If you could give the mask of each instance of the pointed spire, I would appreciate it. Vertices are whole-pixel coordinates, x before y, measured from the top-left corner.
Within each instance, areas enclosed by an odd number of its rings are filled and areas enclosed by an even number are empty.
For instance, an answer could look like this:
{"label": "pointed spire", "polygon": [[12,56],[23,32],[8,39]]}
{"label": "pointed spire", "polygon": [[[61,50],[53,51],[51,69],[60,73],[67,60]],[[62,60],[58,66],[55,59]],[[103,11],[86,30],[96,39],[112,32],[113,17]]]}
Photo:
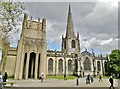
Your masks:
{"label": "pointed spire", "polygon": [[69,38],[74,38],[75,37],[73,24],[72,16],[70,4],[69,5],[68,15],[67,22],[67,26],[66,37]]}
{"label": "pointed spire", "polygon": [[77,37],[79,40],[79,33],[77,31]]}
{"label": "pointed spire", "polygon": [[62,33],[62,38],[63,40],[64,36]]}

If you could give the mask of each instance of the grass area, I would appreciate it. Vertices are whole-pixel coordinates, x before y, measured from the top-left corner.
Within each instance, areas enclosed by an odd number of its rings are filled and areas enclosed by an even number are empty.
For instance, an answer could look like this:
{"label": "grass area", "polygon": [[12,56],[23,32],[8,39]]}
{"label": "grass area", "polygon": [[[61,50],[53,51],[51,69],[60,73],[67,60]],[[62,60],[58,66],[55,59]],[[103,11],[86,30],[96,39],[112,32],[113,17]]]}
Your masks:
{"label": "grass area", "polygon": [[102,78],[109,78],[109,76],[102,76]]}
{"label": "grass area", "polygon": [[8,76],[8,79],[13,79],[15,77],[13,76]]}
{"label": "grass area", "polygon": [[[64,76],[48,76],[45,78],[49,78],[58,79],[64,79]],[[75,76],[68,76],[66,77],[69,81],[69,79],[75,79],[77,77]]]}

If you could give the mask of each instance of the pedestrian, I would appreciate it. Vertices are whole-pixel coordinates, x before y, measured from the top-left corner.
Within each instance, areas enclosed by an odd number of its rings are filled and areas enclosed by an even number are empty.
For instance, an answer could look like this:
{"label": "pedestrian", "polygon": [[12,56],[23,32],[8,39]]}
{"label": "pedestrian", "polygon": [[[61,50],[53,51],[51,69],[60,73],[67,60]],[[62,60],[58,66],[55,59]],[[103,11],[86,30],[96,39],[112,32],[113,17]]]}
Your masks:
{"label": "pedestrian", "polygon": [[86,84],[90,84],[90,74],[88,74],[86,80]]}
{"label": "pedestrian", "polygon": [[102,81],[103,83],[102,76],[100,74],[99,78],[99,82]]}
{"label": "pedestrian", "polygon": [[8,80],[8,75],[6,71],[3,77],[3,82],[7,82]]}
{"label": "pedestrian", "polygon": [[83,73],[83,78],[84,76],[84,71]]}
{"label": "pedestrian", "polygon": [[109,81],[111,85],[110,85],[109,89],[114,89],[113,82],[113,78],[114,77],[110,76]]}
{"label": "pedestrian", "polygon": [[91,77],[91,83],[94,81],[92,75]]}
{"label": "pedestrian", "polygon": [[67,80],[66,75],[65,73],[64,76],[64,81]]}
{"label": "pedestrian", "polygon": [[2,77],[2,73],[0,71],[0,89],[2,89],[2,84],[3,80]]}
{"label": "pedestrian", "polygon": [[44,76],[44,74],[42,74],[41,78],[41,82],[43,82]]}

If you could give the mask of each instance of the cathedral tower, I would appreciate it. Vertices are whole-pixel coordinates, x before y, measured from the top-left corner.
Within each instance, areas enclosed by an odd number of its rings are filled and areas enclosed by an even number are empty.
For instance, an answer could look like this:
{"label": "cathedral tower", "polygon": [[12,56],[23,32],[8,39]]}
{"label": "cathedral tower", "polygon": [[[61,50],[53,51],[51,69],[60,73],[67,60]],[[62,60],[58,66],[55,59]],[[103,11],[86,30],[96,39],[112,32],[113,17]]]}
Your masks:
{"label": "cathedral tower", "polygon": [[15,68],[14,79],[24,79],[33,78],[37,79],[40,75],[41,77],[41,73],[44,73],[45,76],[46,73],[46,49],[47,51],[46,46],[46,20],[44,17],[40,23],[40,19],[38,17],[38,21],[33,21],[31,16],[30,20],[28,20],[28,15],[26,14],[24,14],[24,18],[22,26],[22,31],[18,45],[17,51],[16,64]]}
{"label": "cathedral tower", "polygon": [[66,34],[65,39],[63,35],[62,36],[62,51],[66,53],[67,55],[71,55],[72,53],[77,54],[79,55],[80,53],[80,46],[79,35],[77,32],[77,36],[75,36],[73,22],[71,10],[70,4],[69,7],[68,14],[67,23]]}

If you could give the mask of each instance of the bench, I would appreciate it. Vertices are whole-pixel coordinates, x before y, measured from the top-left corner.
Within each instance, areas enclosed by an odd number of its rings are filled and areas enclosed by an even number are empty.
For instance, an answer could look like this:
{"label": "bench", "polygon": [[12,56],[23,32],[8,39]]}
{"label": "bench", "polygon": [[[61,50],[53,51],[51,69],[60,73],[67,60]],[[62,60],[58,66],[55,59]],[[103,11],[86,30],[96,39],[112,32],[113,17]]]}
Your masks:
{"label": "bench", "polygon": [[5,88],[6,83],[7,84],[8,84],[12,85],[9,87],[13,87],[13,83],[14,84],[17,82],[4,82],[2,83]]}

